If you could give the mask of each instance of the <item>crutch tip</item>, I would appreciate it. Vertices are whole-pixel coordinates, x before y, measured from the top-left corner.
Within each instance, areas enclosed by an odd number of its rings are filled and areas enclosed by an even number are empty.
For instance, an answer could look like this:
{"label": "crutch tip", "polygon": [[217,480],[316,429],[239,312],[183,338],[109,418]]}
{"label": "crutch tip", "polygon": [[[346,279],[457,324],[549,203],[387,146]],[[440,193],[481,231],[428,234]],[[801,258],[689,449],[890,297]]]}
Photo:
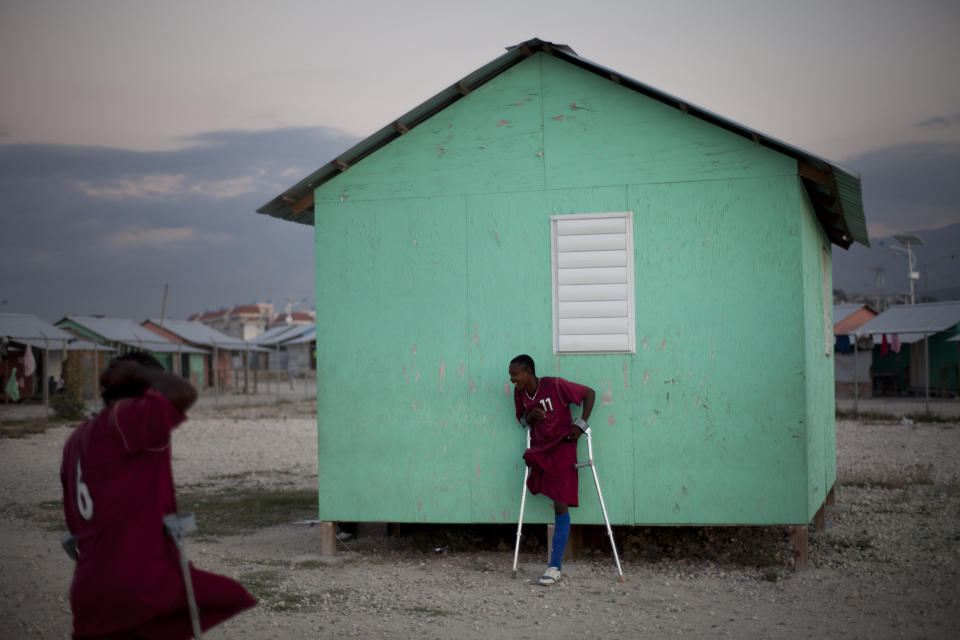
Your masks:
{"label": "crutch tip", "polygon": [[515,570],[511,572],[511,577],[512,579],[516,579],[517,577],[517,573]]}
{"label": "crutch tip", "polygon": [[617,580],[621,583],[625,583],[626,581],[625,577],[622,573]]}

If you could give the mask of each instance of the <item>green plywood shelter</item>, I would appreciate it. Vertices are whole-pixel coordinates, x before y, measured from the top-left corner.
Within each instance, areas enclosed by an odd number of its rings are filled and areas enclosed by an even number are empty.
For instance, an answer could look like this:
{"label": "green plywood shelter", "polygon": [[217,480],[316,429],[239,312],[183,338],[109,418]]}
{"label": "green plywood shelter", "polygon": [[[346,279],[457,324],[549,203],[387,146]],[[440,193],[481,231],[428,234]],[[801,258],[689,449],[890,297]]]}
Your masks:
{"label": "green plywood shelter", "polygon": [[[315,226],[320,517],[324,520],[412,522],[516,523],[525,439],[514,418],[507,363],[520,352],[534,356],[539,375],[559,375],[594,387],[599,397],[593,416],[594,446],[608,511],[614,524],[806,524],[824,503],[835,480],[830,244],[867,243],[858,175],[581,58],[568,47],[535,39],[522,43],[380,130],[259,209],[260,213]],[[574,524],[603,523],[589,474],[581,478],[581,507],[571,512]],[[534,522],[553,521],[548,499],[528,501],[527,514]]]}

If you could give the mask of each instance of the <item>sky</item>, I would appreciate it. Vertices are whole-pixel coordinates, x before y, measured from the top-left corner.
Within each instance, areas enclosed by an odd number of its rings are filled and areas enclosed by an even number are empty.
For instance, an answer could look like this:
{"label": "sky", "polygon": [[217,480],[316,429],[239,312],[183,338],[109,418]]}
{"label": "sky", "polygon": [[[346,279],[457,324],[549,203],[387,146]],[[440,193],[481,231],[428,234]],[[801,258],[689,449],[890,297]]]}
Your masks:
{"label": "sky", "polygon": [[937,228],[960,221],[960,3],[948,0],[673,1],[412,1],[354,0],[350,3],[273,1],[0,0],[0,303],[0,311],[34,313],[54,322],[67,314],[183,318],[195,312],[259,300],[308,308],[313,305],[312,228],[255,214],[256,209],[363,138],[501,54],[504,48],[534,37],[571,46],[580,56],[861,173],[870,236]]}

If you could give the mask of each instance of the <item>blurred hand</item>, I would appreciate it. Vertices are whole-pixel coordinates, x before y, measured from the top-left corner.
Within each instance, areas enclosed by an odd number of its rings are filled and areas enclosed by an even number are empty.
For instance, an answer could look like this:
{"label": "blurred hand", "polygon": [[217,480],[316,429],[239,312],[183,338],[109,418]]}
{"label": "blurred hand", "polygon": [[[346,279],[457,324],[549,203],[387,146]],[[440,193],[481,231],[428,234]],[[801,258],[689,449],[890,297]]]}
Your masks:
{"label": "blurred hand", "polygon": [[584,433],[578,426],[571,425],[571,429],[566,438],[567,440],[574,441],[578,440],[580,436]]}
{"label": "blurred hand", "polygon": [[527,422],[532,426],[534,426],[542,422],[546,417],[545,411],[540,407],[536,407],[527,412],[526,417]]}

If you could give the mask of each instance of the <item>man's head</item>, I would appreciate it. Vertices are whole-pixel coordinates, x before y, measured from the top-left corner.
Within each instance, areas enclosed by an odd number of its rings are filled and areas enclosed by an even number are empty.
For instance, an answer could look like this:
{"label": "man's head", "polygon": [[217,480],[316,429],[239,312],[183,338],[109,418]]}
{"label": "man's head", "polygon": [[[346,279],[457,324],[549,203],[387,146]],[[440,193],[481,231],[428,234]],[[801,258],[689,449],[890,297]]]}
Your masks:
{"label": "man's head", "polygon": [[528,355],[522,354],[511,360],[509,368],[510,381],[519,389],[528,390],[536,385],[535,365],[533,359]]}
{"label": "man's head", "polygon": [[118,368],[134,365],[162,371],[163,367],[157,359],[145,352],[131,352],[114,358],[101,376],[101,393],[104,404],[108,406],[117,401],[124,398],[136,397],[145,391],[145,385],[138,380],[125,376],[119,376],[119,380],[111,382],[105,382],[118,378],[115,374]]}

